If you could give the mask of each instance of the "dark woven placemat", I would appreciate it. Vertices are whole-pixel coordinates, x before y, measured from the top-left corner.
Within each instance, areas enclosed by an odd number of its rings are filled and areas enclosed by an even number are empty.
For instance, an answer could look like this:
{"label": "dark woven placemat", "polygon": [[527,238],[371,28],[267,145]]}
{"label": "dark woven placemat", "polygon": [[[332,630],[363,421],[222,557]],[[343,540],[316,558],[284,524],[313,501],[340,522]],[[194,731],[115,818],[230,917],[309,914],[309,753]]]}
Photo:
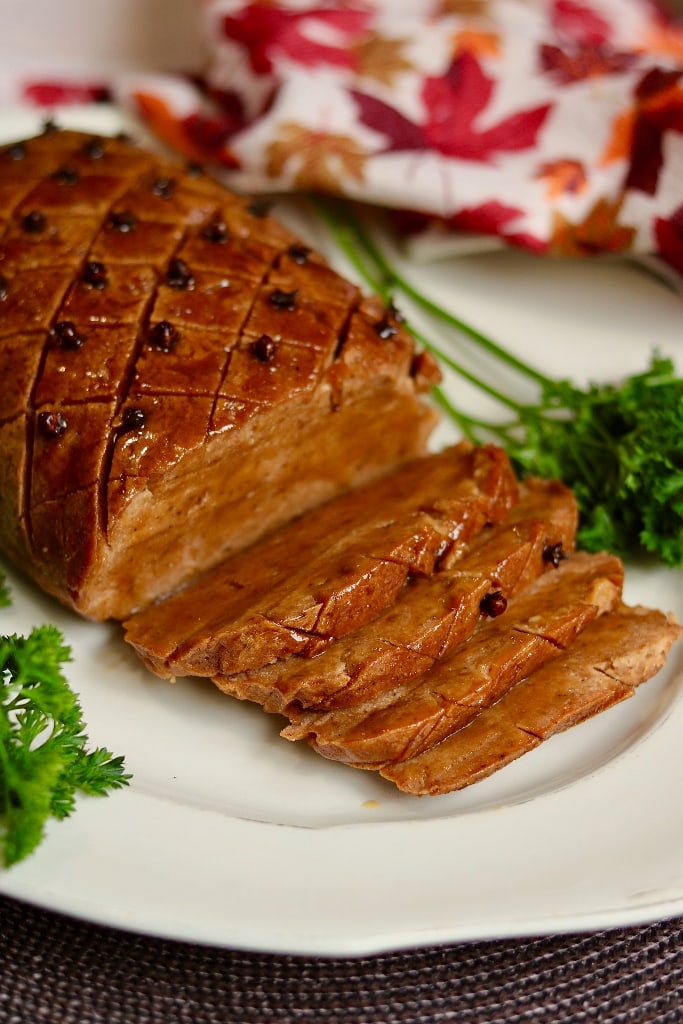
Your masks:
{"label": "dark woven placemat", "polygon": [[143,937],[79,922],[0,897],[0,1024],[268,1024],[272,1022],[313,1022],[317,1024],[444,1024],[451,1021],[466,1024],[637,1024],[644,1022],[679,1023],[683,1018],[683,920],[677,919],[635,928],[521,940],[489,941],[352,959],[276,956],[219,949]]}

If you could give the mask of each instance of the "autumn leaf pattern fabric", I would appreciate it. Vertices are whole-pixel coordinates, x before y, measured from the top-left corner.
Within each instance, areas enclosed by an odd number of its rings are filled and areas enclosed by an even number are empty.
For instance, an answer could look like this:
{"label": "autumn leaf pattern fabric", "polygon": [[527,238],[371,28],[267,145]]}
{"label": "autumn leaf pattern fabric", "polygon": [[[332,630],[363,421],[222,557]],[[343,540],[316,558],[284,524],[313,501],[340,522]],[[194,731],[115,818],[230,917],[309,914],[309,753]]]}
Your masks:
{"label": "autumn leaf pattern fabric", "polygon": [[162,139],[189,156],[221,167],[229,185],[250,191],[319,190],[389,207],[407,233],[427,228],[447,238],[473,233],[542,254],[584,256],[605,253],[657,254],[683,275],[683,25],[665,12],[664,0],[270,0],[196,0],[205,36],[207,57],[201,78],[151,74],[134,75],[120,85],[118,93]]}
{"label": "autumn leaf pattern fabric", "polygon": [[190,155],[222,165],[233,185],[252,191],[313,190],[336,193],[402,211],[401,225],[410,230],[426,227],[485,235],[539,253],[579,256],[600,253],[657,253],[683,274],[683,29],[649,0],[383,0],[330,3],[313,0],[245,3],[232,0],[206,0],[200,5],[210,51],[203,86],[152,76],[129,83],[126,94],[154,130]]}

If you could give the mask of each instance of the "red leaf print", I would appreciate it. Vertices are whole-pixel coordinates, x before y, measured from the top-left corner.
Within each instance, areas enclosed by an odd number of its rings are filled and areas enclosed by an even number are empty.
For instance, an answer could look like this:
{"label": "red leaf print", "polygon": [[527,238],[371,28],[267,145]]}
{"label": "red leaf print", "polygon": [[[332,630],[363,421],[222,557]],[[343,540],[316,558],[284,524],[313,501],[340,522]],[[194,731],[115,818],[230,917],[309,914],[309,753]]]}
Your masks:
{"label": "red leaf print", "polygon": [[453,62],[444,76],[426,78],[422,92],[427,118],[423,125],[416,124],[383,102],[356,91],[352,93],[360,111],[360,121],[388,137],[390,141],[383,151],[415,150],[428,146],[446,156],[473,161],[488,162],[496,152],[521,150],[535,146],[537,135],[552,106],[547,104],[511,115],[489,128],[479,131],[475,123],[488,104],[493,92],[493,81],[486,76],[472,53],[463,52]]}
{"label": "red leaf print", "polygon": [[574,0],[556,0],[551,11],[551,21],[556,31],[567,38],[570,38],[584,46],[595,47],[603,46],[609,42],[611,33],[610,25],[591,8]]}
{"label": "red leaf print", "polygon": [[438,150],[446,152],[453,146],[454,122],[457,117],[458,134],[462,123],[470,127],[490,101],[493,90],[493,81],[486,77],[474,56],[468,52],[463,52],[452,63],[445,75],[437,78],[429,77],[425,78],[422,95],[429,114],[425,133]]}
{"label": "red leaf print", "polygon": [[203,160],[208,160],[233,167],[237,166],[237,161],[227,148],[227,143],[239,128],[229,117],[206,117],[199,113],[195,113],[182,120],[180,124],[190,144],[200,152]]}
{"label": "red leaf print", "polygon": [[449,219],[449,225],[470,232],[493,234],[503,234],[507,225],[525,213],[522,209],[504,205],[498,201],[492,200],[473,207],[465,207]]}
{"label": "red leaf print", "polygon": [[573,0],[555,0],[551,10],[550,22],[560,41],[556,43],[541,44],[538,49],[541,68],[562,83],[571,83],[601,75],[619,73],[628,70],[638,58],[635,52],[622,52],[611,48],[611,25],[590,7]]}
{"label": "red leaf print", "polygon": [[667,219],[656,219],[655,224],[655,232],[658,254],[683,275],[683,206],[681,206]]}
{"label": "red leaf print", "polygon": [[626,187],[638,190],[651,195],[655,193],[663,161],[662,142],[662,132],[659,126],[648,117],[642,115],[636,119],[633,132],[631,160],[626,182]]}
{"label": "red leaf print", "polygon": [[389,152],[419,150],[426,146],[425,134],[421,126],[411,121],[396,109],[383,101],[355,90],[349,90],[349,94],[355,102],[359,111],[359,118],[362,123],[388,138],[390,142],[381,152]]}
{"label": "red leaf print", "polygon": [[370,16],[368,9],[352,8],[336,9],[313,7],[303,11],[290,11],[270,5],[250,4],[244,7],[236,17],[226,15],[222,20],[222,30],[225,36],[242,45],[248,54],[252,70],[258,74],[268,74],[273,70],[273,53],[285,54],[294,60],[306,66],[328,64],[345,67],[350,66],[352,59],[347,46],[333,46],[315,42],[302,31],[302,24],[307,21],[317,21],[342,33],[349,38],[362,32],[367,26]]}
{"label": "red leaf print", "polygon": [[234,126],[233,131],[239,130],[247,125],[247,118],[243,95],[237,90],[209,87],[207,91],[207,95],[220,111],[223,117],[230,120]]}
{"label": "red leaf print", "polygon": [[524,214],[524,210],[505,205],[495,200],[491,200],[472,207],[465,207],[447,218],[430,215],[412,210],[390,210],[391,219],[397,230],[404,236],[414,236],[425,232],[432,227],[500,237],[528,251],[538,254],[544,252],[548,246],[543,240],[524,232],[516,232],[509,230],[509,225]]}
{"label": "red leaf print", "polygon": [[677,85],[683,74],[680,70],[666,70],[654,67],[643,76],[635,90],[635,95],[638,101],[642,103],[655,99],[666,90]]}
{"label": "red leaf print", "polygon": [[599,76],[627,71],[639,58],[633,53],[611,51],[603,47],[590,44],[575,46],[569,45],[561,47],[543,43],[539,48],[539,59],[541,68],[561,83],[572,83]]}
{"label": "red leaf print", "polygon": [[110,92],[104,84],[94,83],[71,83],[45,80],[31,82],[24,87],[23,94],[26,101],[44,106],[52,106],[68,104],[80,104],[96,102],[106,102],[110,97]]}
{"label": "red leaf print", "polygon": [[524,210],[504,205],[498,201],[492,200],[472,207],[465,207],[448,219],[448,226],[453,229],[487,235],[498,236],[528,251],[539,253],[545,249],[545,242],[527,233],[511,231],[509,225],[524,214]]}
{"label": "red leaf print", "polygon": [[625,184],[627,188],[635,189],[651,195],[655,193],[664,159],[663,144],[665,134],[669,131],[683,133],[683,86],[677,84],[683,77],[683,72],[665,72],[656,69],[646,74],[636,90],[636,94],[642,104],[636,108],[632,132],[631,161]]}

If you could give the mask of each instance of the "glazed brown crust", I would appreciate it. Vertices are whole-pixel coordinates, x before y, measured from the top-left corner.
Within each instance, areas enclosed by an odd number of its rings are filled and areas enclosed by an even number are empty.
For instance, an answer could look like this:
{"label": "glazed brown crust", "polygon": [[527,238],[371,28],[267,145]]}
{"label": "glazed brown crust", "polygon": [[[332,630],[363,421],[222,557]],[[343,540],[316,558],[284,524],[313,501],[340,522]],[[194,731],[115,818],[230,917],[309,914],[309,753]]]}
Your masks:
{"label": "glazed brown crust", "polygon": [[47,590],[88,617],[126,619],[127,637],[149,667],[162,675],[189,673],[210,677],[225,691],[289,716],[285,737],[308,739],[322,755],[377,771],[408,794],[439,794],[468,786],[556,733],[618,702],[659,669],[682,629],[661,613],[620,604],[623,565],[610,555],[573,554],[576,504],[559,482],[528,481],[521,491],[502,450],[465,444],[438,454],[424,454],[436,416],[421,397],[440,377],[432,357],[419,352],[395,312],[346,281],[263,211],[188,168],[146,152],[122,138],[100,139],[72,132],[48,131],[0,154],[0,549]]}
{"label": "glazed brown crust", "polygon": [[620,604],[611,612],[596,619],[560,657],[519,683],[490,708],[483,710],[468,725],[416,757],[382,768],[381,774],[405,792],[415,795],[436,795],[455,791],[482,780],[561,731],[570,728],[633,695],[634,689],[653,676],[662,668],[670,649],[683,632],[672,618],[659,611]]}
{"label": "glazed brown crust", "polygon": [[481,605],[490,593],[499,593],[507,599],[524,590],[536,578],[553,567],[548,555],[559,550],[565,558],[574,548],[577,519],[576,503],[571,493],[555,481],[530,480],[521,489],[520,499],[498,524],[488,524],[465,548],[443,555],[432,574],[418,576],[411,573],[392,604],[366,624],[330,644],[247,673],[214,675],[214,681],[225,693],[260,703],[266,711],[282,713],[295,722],[305,710],[321,712],[363,703],[424,672],[471,635],[482,616]]}
{"label": "glazed brown crust", "polygon": [[313,654],[337,638],[352,633],[393,603],[410,575],[430,575],[443,557],[455,558],[487,524],[503,518],[517,497],[517,483],[509,461],[500,449],[462,444],[442,452],[423,456],[366,486],[322,506],[222,564],[201,579],[166,600],[139,613],[125,623],[126,637],[151,669],[161,675],[222,676],[257,669],[295,653]]}
{"label": "glazed brown crust", "polygon": [[[88,616],[122,618],[302,511],[423,451],[435,417],[419,396],[433,380],[433,362],[417,359],[412,339],[379,301],[366,299],[274,219],[195,170],[148,153],[123,138],[95,138],[69,131],[51,131],[0,151],[0,437],[2,441],[0,546],[50,592]],[[369,450],[364,437],[371,411],[376,415],[377,444]],[[142,545],[155,563],[155,572],[138,569]],[[178,528],[189,514],[191,539],[187,544]],[[293,450],[282,456],[271,443],[274,435]]]}
{"label": "glazed brown crust", "polygon": [[469,638],[451,650],[414,681],[404,682],[398,674],[393,688],[383,691],[380,696],[340,711],[304,714],[282,732],[289,739],[306,738],[324,757],[375,767],[415,756],[461,728],[523,678],[560,655],[596,617],[613,609],[620,599],[623,580],[622,564],[613,556],[578,553],[552,574],[544,574],[516,597],[499,617],[482,620]]}

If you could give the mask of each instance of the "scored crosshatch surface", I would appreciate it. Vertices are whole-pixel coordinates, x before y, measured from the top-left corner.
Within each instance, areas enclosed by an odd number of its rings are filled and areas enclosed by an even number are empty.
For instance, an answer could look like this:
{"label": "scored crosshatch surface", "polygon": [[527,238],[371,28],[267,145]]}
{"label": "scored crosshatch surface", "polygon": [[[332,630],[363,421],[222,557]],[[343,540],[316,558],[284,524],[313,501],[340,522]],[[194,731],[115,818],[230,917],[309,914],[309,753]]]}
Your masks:
{"label": "scored crosshatch surface", "polygon": [[683,993],[683,921],[678,918],[637,928],[437,947],[355,959],[273,956],[140,937],[78,922],[0,897],[0,1024],[33,1024],[41,1019],[56,1024],[247,1024],[311,1022],[315,1024],[501,1024],[589,1024],[678,1024]]}
{"label": "scored crosshatch surface", "polygon": [[[12,141],[0,149],[0,251],[2,300],[0,394],[22,392],[13,416],[0,425],[3,489],[10,506],[0,517],[3,548],[16,564],[28,565],[39,584],[87,617],[121,619],[312,505],[393,468],[423,450],[436,415],[417,397],[427,391],[426,357],[435,380],[439,372],[428,356],[413,362],[415,342],[382,302],[368,300],[258,204],[229,193],[198,167],[145,152],[127,137],[67,131],[54,116],[32,137]],[[169,551],[169,531],[135,510],[151,501],[185,526]],[[148,559],[157,539],[154,572],[141,571],[137,553],[145,543]],[[383,341],[384,361],[371,363],[373,335]],[[92,596],[92,584],[100,573],[106,598]],[[367,445],[368,420],[375,424],[377,441]],[[79,384],[71,391],[64,382],[75,374]]]}

